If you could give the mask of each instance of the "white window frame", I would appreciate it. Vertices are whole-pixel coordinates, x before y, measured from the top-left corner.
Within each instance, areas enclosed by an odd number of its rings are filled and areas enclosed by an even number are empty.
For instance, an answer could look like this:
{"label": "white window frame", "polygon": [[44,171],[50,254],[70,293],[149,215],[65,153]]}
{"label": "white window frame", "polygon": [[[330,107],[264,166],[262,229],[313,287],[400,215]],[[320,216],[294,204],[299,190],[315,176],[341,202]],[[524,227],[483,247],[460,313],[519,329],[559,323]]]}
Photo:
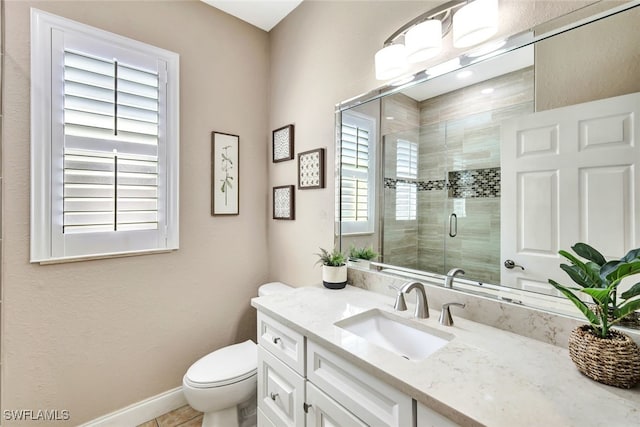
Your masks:
{"label": "white window frame", "polygon": [[[343,235],[370,234],[374,233],[375,215],[376,173],[377,170],[376,165],[377,127],[375,118],[364,114],[352,111],[343,111],[341,124],[347,124],[354,127],[365,129],[369,132],[367,186],[368,184],[367,213],[367,221],[341,221],[340,226],[342,236]],[[341,170],[341,178],[345,172]]]}
{"label": "white window frame", "polygon": [[[178,249],[179,241],[178,193],[179,183],[179,55],[175,53],[32,8],[31,13],[31,250],[30,262],[46,263],[174,250]],[[61,140],[62,106],[54,103],[60,103],[62,84],[56,86],[53,82],[60,81],[61,70],[57,59],[64,50],[64,37],[88,48],[88,53],[103,46],[124,56],[130,55],[135,60],[163,62],[166,72],[160,84],[166,83],[166,88],[161,88],[165,95],[159,105],[160,122],[158,148],[159,153],[158,174],[163,176],[159,185],[158,228],[153,236],[139,231],[128,231],[88,233],[72,243],[62,232],[61,208],[62,198],[62,179],[58,176],[61,172],[64,153],[64,144]]]}

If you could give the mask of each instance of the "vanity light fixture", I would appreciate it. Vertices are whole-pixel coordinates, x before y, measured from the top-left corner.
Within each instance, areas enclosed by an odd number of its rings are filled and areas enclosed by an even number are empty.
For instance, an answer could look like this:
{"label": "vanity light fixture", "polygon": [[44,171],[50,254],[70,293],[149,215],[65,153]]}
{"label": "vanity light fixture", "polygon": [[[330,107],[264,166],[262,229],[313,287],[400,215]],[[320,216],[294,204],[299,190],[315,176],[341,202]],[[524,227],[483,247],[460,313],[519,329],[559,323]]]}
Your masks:
{"label": "vanity light fixture", "polygon": [[442,50],[442,39],[453,29],[453,40],[454,47],[470,47],[487,39],[497,32],[498,14],[498,0],[451,0],[418,16],[397,30],[384,42],[383,47],[375,55],[375,61],[376,79],[381,80],[388,80],[398,76],[407,71],[410,63],[422,62],[437,55]]}
{"label": "vanity light fixture", "polygon": [[407,58],[410,63],[422,62],[435,56],[442,50],[442,21],[435,19],[430,19],[416,25],[408,30],[405,35],[405,42]]}
{"label": "vanity light fixture", "polygon": [[408,69],[408,65],[407,60],[406,49],[403,44],[392,44],[378,51],[375,55],[376,79],[381,80],[387,80],[398,76]]}
{"label": "vanity light fixture", "polygon": [[453,45],[457,48],[463,48],[472,46],[486,40],[492,36],[497,32],[498,18],[498,0],[476,0],[461,8],[453,17]]}

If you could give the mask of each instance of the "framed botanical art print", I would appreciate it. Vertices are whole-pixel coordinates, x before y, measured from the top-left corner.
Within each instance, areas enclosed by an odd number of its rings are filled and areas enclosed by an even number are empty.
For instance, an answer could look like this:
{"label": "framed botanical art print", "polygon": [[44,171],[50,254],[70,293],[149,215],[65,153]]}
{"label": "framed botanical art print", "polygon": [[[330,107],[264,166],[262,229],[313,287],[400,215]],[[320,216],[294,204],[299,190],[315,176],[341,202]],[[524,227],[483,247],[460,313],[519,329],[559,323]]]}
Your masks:
{"label": "framed botanical art print", "polygon": [[235,135],[217,132],[212,132],[212,139],[211,162],[212,166],[211,183],[211,215],[239,215],[239,136]]}
{"label": "framed botanical art print", "polygon": [[311,150],[298,154],[298,188],[302,190],[307,189],[316,189],[325,187],[324,165],[325,153],[324,147],[319,149]]}
{"label": "framed botanical art print", "polygon": [[273,219],[291,220],[295,219],[295,185],[283,186],[273,187]]}
{"label": "framed botanical art print", "polygon": [[294,158],[294,125],[292,124],[274,130],[272,133],[273,156],[272,161],[275,163],[290,160]]}

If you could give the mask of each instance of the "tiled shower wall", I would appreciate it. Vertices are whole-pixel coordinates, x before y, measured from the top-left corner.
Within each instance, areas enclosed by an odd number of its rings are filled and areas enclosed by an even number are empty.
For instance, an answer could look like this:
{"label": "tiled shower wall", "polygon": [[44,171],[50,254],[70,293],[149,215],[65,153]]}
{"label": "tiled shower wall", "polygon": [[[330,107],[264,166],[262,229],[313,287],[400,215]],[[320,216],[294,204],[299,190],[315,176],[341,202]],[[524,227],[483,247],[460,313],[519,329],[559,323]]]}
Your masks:
{"label": "tiled shower wall", "polygon": [[[500,247],[500,122],[506,119],[533,112],[533,68],[531,67],[417,103],[419,121],[415,128],[409,127],[413,122],[406,120],[403,128],[398,123],[382,132],[385,142],[385,179],[384,262],[401,266],[442,273],[453,267],[464,267],[468,277],[480,281],[499,283]],[[398,138],[419,142],[418,180],[418,217],[416,221],[395,221],[395,143]],[[387,111],[387,103],[393,112],[382,117],[414,117],[417,106],[403,95],[395,95],[383,101],[383,111]],[[449,237],[449,216],[452,212],[457,214],[457,237]],[[489,88],[494,90],[488,94],[481,91]],[[417,250],[412,250],[416,242]]]}
{"label": "tiled shower wall", "polygon": [[387,185],[388,179],[396,177],[396,142],[399,138],[417,143],[419,136],[419,130],[420,112],[418,102],[404,94],[397,94],[384,98],[382,103],[381,126],[381,136],[384,166],[383,170],[384,184],[382,237],[383,255],[382,262],[412,268],[418,268],[418,221],[397,221],[395,213],[395,189]]}

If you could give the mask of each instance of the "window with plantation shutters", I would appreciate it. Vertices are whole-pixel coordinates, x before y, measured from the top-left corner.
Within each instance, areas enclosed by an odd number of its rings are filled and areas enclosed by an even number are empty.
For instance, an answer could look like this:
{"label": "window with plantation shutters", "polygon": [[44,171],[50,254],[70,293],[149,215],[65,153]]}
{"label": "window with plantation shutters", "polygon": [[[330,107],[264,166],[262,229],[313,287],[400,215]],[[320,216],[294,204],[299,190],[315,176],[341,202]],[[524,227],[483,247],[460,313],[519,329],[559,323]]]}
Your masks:
{"label": "window with plantation shutters", "polygon": [[418,164],[418,143],[402,140],[397,140],[396,151],[396,176],[399,180],[396,184],[396,220],[400,221],[409,220],[415,220],[417,213],[417,190]]}
{"label": "window with plantation shutters", "polygon": [[31,258],[35,263],[67,259],[177,249],[178,241],[178,56],[174,53],[33,9],[32,14],[32,211]]}
{"label": "window with plantation shutters", "polygon": [[64,178],[63,233],[158,229],[158,115],[159,75],[155,73],[77,52],[64,50]]}
{"label": "window with plantation shutters", "polygon": [[341,136],[341,210],[340,214],[342,234],[357,233],[373,233],[375,182],[374,154],[375,134],[375,121],[371,118],[351,112],[345,112],[342,117]]}

